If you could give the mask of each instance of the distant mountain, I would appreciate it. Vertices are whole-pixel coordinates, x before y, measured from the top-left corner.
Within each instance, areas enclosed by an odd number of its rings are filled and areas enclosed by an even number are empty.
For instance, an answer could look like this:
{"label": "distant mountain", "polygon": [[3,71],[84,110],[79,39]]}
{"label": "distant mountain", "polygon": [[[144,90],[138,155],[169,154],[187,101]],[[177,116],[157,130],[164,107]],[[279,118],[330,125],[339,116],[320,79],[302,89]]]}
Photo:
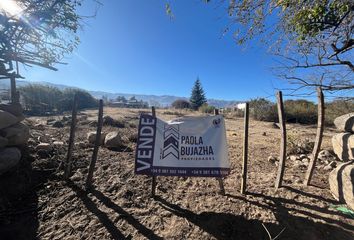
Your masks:
{"label": "distant mountain", "polygon": [[[163,95],[159,96],[155,95],[135,94],[119,93],[112,93],[101,91],[87,91],[96,98],[100,98],[105,97],[109,99],[115,99],[119,96],[124,96],[125,98],[129,98],[135,95],[136,99],[148,102],[151,105],[165,107],[170,106],[175,100],[179,99],[183,99],[188,100],[188,98],[168,95]],[[56,84],[47,82],[34,82],[19,80],[17,80],[17,87],[25,86],[31,84],[40,84],[58,88],[62,90],[69,88],[75,88],[80,89],[78,88],[60,84]],[[213,99],[208,99],[208,104],[220,108],[229,107],[237,105],[241,101],[232,101]],[[10,89],[10,81],[6,81],[0,80],[0,89]]]}

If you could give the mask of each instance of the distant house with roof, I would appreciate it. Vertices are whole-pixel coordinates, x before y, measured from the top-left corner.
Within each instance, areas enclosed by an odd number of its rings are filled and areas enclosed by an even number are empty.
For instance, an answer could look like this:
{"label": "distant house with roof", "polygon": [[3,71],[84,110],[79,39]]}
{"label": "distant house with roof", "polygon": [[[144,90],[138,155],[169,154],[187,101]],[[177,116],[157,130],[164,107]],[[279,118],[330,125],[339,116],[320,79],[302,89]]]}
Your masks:
{"label": "distant house with roof", "polygon": [[135,98],[135,96],[130,97],[128,100],[123,96],[118,96],[115,101],[109,103],[109,106],[113,107],[128,108],[148,108],[149,106],[149,104],[148,103],[141,100],[140,101]]}

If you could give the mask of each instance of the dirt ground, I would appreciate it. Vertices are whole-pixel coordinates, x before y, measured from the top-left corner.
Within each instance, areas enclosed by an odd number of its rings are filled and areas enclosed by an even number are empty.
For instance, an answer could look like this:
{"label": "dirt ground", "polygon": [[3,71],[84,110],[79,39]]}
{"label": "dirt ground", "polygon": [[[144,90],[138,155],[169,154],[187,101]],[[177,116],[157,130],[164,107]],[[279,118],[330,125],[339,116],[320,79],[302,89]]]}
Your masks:
{"label": "dirt ground", "polygon": [[[283,187],[277,191],[273,188],[277,169],[277,165],[267,160],[270,155],[279,156],[280,130],[274,127],[272,123],[254,121],[250,120],[248,178],[247,183],[247,195],[240,194],[242,151],[243,119],[226,116],[227,136],[232,172],[224,180],[226,195],[220,195],[218,181],[214,178],[157,177],[157,198],[150,198],[152,177],[134,175],[134,153],[139,112],[145,110],[106,108],[104,113],[124,123],[124,127],[103,126],[103,132],[119,131],[123,137],[124,147],[117,149],[100,148],[96,170],[94,174],[94,189],[87,193],[84,189],[88,165],[94,148],[85,142],[87,132],[96,130],[95,123],[98,111],[88,110],[80,113],[73,156],[73,175],[68,183],[63,181],[63,172],[59,167],[61,162],[65,160],[69,136],[70,124],[65,124],[64,128],[55,128],[47,124],[47,119],[61,120],[63,116],[45,117],[32,117],[27,120],[31,128],[31,137],[28,148],[23,149],[24,156],[21,165],[14,171],[5,175],[0,178],[0,219],[0,239],[172,239],[271,239],[280,234],[277,239],[318,239],[345,240],[354,239],[354,219],[334,209],[339,203],[331,196],[327,180],[329,172],[323,169],[324,163],[318,163],[311,186],[305,187],[302,182],[307,168],[295,166],[291,160],[287,160]],[[315,139],[316,126],[305,126],[294,124],[287,124],[289,138],[303,141]],[[61,140],[65,145],[56,145],[50,153],[37,152],[35,148],[39,142],[52,142]],[[171,119],[187,113],[160,109],[156,114],[163,119]],[[326,129],[322,149],[330,149],[330,137],[335,133],[335,129]]]}

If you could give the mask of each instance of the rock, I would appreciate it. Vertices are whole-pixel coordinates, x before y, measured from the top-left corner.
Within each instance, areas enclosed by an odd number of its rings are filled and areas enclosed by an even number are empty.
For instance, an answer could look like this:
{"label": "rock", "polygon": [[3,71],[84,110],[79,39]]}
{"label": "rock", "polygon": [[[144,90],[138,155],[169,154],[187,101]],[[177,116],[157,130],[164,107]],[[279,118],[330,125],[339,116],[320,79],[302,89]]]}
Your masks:
{"label": "rock", "polygon": [[22,115],[23,110],[21,104],[17,103],[12,103],[10,104],[0,104],[0,110],[7,112],[17,117]]}
{"label": "rock", "polygon": [[52,119],[47,119],[46,123],[47,121],[47,125],[51,125],[52,123],[56,121],[57,120],[50,118]]}
{"label": "rock", "polygon": [[339,133],[332,137],[332,143],[334,152],[340,160],[345,161],[347,161],[354,160],[354,134],[346,133]]}
{"label": "rock", "polygon": [[329,171],[336,167],[337,163],[334,161],[332,161],[322,169],[326,170],[324,171]]}
{"label": "rock", "polygon": [[53,127],[58,128],[63,128],[64,126],[64,124],[60,121],[55,121],[52,125]]}
{"label": "rock", "polygon": [[29,128],[25,125],[21,123],[18,123],[11,126],[0,130],[0,135],[6,138],[9,138],[18,134],[22,132],[26,127],[27,129]]}
{"label": "rock", "polygon": [[[90,144],[95,144],[96,138],[96,131],[94,132],[89,132],[87,135],[87,139]],[[100,144],[101,145],[105,144],[104,143],[104,142],[106,135],[105,133],[101,133]]]}
{"label": "rock", "polygon": [[303,180],[299,179],[296,179],[294,183],[299,185],[302,184],[303,184]]}
{"label": "rock", "polygon": [[63,116],[62,119],[64,121],[71,121],[71,118],[73,117],[69,116]]}
{"label": "rock", "polygon": [[111,117],[107,115],[103,117],[103,125],[107,125],[119,128],[125,128],[125,124],[123,120],[116,120]]}
{"label": "rock", "polygon": [[48,143],[41,143],[37,145],[35,149],[37,150],[35,151],[43,150],[47,152],[48,152],[52,151],[53,147]]}
{"label": "rock", "polygon": [[3,129],[15,124],[19,122],[17,117],[8,112],[7,112],[0,110],[0,129]]}
{"label": "rock", "polygon": [[330,165],[326,165],[323,169],[325,171],[331,171],[333,169]]}
{"label": "rock", "polygon": [[79,115],[77,118],[78,121],[86,121],[88,118],[89,117],[85,114],[81,114],[83,115]]}
{"label": "rock", "polygon": [[19,162],[21,158],[21,153],[19,149],[17,148],[12,147],[10,148],[5,148],[0,150],[0,175],[1,175],[8,171],[12,168],[16,166]]}
{"label": "rock", "polygon": [[307,156],[306,154],[301,154],[299,157],[300,161],[301,160],[308,157]]}
{"label": "rock", "polygon": [[271,155],[271,156],[268,157],[268,162],[273,163],[275,163],[280,160],[277,159],[277,157],[275,157]]}
{"label": "rock", "polygon": [[76,171],[78,172],[74,172],[76,173],[70,177],[70,180],[73,181],[80,181],[83,177],[82,173],[80,171]]}
{"label": "rock", "polygon": [[7,146],[8,142],[8,139],[0,136],[0,148],[5,148],[3,147]]}
{"label": "rock", "polygon": [[36,124],[32,127],[37,130],[41,130],[41,131],[45,130],[45,126],[43,124],[39,123]]}
{"label": "rock", "polygon": [[27,142],[30,136],[29,131],[29,127],[26,125],[22,123],[18,123],[16,124],[11,126],[4,129],[0,130],[0,135],[8,139],[8,146],[18,146],[27,144]]}
{"label": "rock", "polygon": [[331,158],[333,157],[332,153],[328,150],[323,150],[319,152],[318,157],[318,158],[323,160],[327,158]]}
{"label": "rock", "polygon": [[265,132],[263,132],[262,136],[266,136],[268,134]]}
{"label": "rock", "polygon": [[300,166],[307,167],[308,167],[309,163],[310,162],[302,162],[302,165]]}
{"label": "rock", "polygon": [[50,156],[49,152],[43,149],[39,149],[37,152],[38,157],[44,159],[42,158],[46,158],[50,157]]}
{"label": "rock", "polygon": [[120,136],[118,132],[111,132],[106,135],[104,143],[106,147],[111,148],[118,148],[123,146],[123,142],[121,137]]}
{"label": "rock", "polygon": [[76,146],[80,148],[87,148],[88,146],[88,144],[82,141],[78,142],[76,142],[75,145]]}
{"label": "rock", "polygon": [[29,138],[28,143],[29,146],[33,146],[37,144],[37,143],[33,138]]}
{"label": "rock", "polygon": [[343,163],[341,164],[329,174],[329,183],[332,194],[335,198],[341,202],[346,203],[350,208],[354,210],[354,161],[350,161],[350,162]]}
{"label": "rock", "polygon": [[53,146],[58,147],[60,147],[64,146],[64,142],[60,141],[54,141],[53,144]]}
{"label": "rock", "polygon": [[38,137],[38,141],[44,143],[49,143],[51,140],[50,136],[46,134],[44,135],[42,135]]}
{"label": "rock", "polygon": [[115,120],[111,117],[107,115],[106,114],[103,118],[103,125],[108,125],[113,126],[115,122]]}
{"label": "rock", "polygon": [[334,121],[334,123],[337,129],[344,132],[350,132],[354,133],[354,112],[337,117]]}
{"label": "rock", "polygon": [[21,121],[25,120],[26,117],[22,114],[23,115],[17,116],[16,115],[17,121],[17,122],[21,122]]}
{"label": "rock", "polygon": [[297,160],[295,161],[294,162],[293,167],[296,168],[303,168],[307,166],[302,162],[303,161]]}
{"label": "rock", "polygon": [[298,156],[294,155],[290,155],[289,158],[291,161],[295,161],[300,159]]}
{"label": "rock", "polygon": [[308,166],[308,165],[310,161],[310,159],[306,157],[307,158],[303,158],[301,161],[304,165]]}

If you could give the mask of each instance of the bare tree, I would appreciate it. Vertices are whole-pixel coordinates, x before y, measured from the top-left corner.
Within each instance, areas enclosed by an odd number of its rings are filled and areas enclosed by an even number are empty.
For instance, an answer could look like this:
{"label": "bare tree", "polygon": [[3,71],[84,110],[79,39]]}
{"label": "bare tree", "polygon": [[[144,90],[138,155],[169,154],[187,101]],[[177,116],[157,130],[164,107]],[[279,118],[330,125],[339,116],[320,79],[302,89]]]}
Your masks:
{"label": "bare tree", "polygon": [[[289,90],[303,91],[308,91],[310,87],[314,92],[318,86],[327,91],[354,90],[354,64],[353,59],[354,37],[354,2],[350,0],[329,0],[325,1],[319,0],[306,1],[284,0],[232,0],[228,1],[222,0],[202,0],[207,3],[214,2],[219,7],[225,7],[230,21],[224,32],[232,32],[235,40],[238,44],[247,45],[259,41],[269,47],[270,52],[276,56],[279,64],[275,72],[280,78],[285,79],[295,86]],[[170,4],[166,4],[166,12],[172,16]]]}
{"label": "bare tree", "polygon": [[82,22],[85,17],[78,14],[77,9],[85,0],[48,0],[44,1],[32,0],[8,0],[0,2],[0,78],[16,77],[20,77],[18,70],[18,62],[28,66],[36,65],[54,70],[53,64],[58,63],[67,54],[72,52],[77,46],[79,42],[78,31],[82,25]]}

